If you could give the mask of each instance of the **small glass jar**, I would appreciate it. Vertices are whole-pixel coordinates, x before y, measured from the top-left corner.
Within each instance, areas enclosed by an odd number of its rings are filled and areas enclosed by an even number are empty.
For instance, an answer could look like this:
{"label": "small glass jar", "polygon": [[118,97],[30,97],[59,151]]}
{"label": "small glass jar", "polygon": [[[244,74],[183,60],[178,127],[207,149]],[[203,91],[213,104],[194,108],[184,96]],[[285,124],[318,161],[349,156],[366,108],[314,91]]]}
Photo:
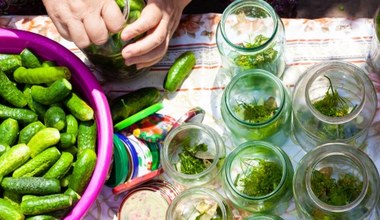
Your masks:
{"label": "small glass jar", "polygon": [[190,188],[184,191],[175,198],[169,207],[166,214],[166,220],[179,220],[214,219],[232,220],[233,218],[232,212],[230,208],[224,199],[220,194],[213,190],[207,188],[201,187],[193,187],[195,188]]}
{"label": "small glass jar", "polygon": [[293,191],[298,215],[300,219],[329,219],[333,220],[337,219],[354,220],[372,219],[375,214],[375,207],[380,195],[380,181],[379,174],[376,167],[370,158],[362,151],[350,145],[343,143],[328,143],[319,146],[306,154],[300,162],[294,176],[293,185]]}
{"label": "small glass jar", "polygon": [[221,104],[221,111],[222,117],[226,125],[232,133],[233,139],[236,145],[243,143],[250,140],[265,140],[281,147],[287,141],[290,133],[291,117],[291,102],[287,91],[279,79],[265,70],[256,69],[242,72],[232,78],[223,93]]}
{"label": "small glass jar", "polygon": [[367,63],[372,71],[376,72],[376,73],[380,74],[380,7],[379,7],[376,12],[373,21],[374,30],[373,31],[373,35],[370,47],[370,50],[367,59]]}
{"label": "small glass jar", "polygon": [[251,212],[261,212],[277,214],[282,214],[286,209],[292,196],[292,189],[293,167],[289,158],[285,152],[280,148],[267,142],[259,141],[251,141],[242,144],[233,150],[228,156],[224,165],[222,174],[223,178],[222,185],[227,196],[236,207]]}
{"label": "small glass jar", "polygon": [[234,74],[243,70],[252,69],[264,69],[277,76],[281,77],[285,69],[284,49],[285,45],[285,32],[283,23],[272,7],[266,2],[262,0],[238,0],[231,3],[224,11],[221,19],[217,27],[216,36],[216,40],[217,46],[222,58],[222,65]]}
{"label": "small glass jar", "polygon": [[[99,45],[92,44],[86,48],[82,49],[82,51],[104,79],[110,81],[124,79],[129,79],[141,75],[149,70],[149,68],[145,68],[137,70],[135,65],[127,66],[124,59],[121,54],[122,49],[127,45],[133,43],[138,40],[142,36],[139,36],[127,42],[122,41],[120,37],[121,31],[119,33],[111,34],[110,35],[106,43]],[[127,16],[125,26],[133,22],[138,19],[140,15],[142,10],[145,6],[145,2],[142,0],[133,0],[133,2],[129,0],[123,0],[119,1],[115,1],[118,3],[120,8],[123,12]]]}
{"label": "small glass jar", "polygon": [[189,123],[191,122],[182,124],[170,131],[166,137],[165,137],[161,151],[161,163],[165,173],[176,182],[186,188],[188,187],[206,185],[207,183],[211,187],[216,181],[222,167],[226,153],[225,146],[219,134],[212,128],[206,125],[199,123]]}
{"label": "small glass jar", "polygon": [[329,142],[340,142],[349,143],[357,147],[363,146],[377,110],[377,97],[375,88],[371,81],[364,71],[355,65],[341,61],[334,61],[317,64],[308,69],[304,75],[300,78],[295,87],[293,94],[293,119],[292,128],[294,136],[299,145],[307,152],[319,145]]}

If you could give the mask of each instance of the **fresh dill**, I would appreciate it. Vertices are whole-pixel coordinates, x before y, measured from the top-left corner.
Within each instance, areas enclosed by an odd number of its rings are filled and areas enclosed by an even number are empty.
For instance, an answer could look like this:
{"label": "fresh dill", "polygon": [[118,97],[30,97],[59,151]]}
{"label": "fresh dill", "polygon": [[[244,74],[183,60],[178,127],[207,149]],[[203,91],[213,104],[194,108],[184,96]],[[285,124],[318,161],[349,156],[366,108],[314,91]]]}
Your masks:
{"label": "fresh dill", "polygon": [[176,163],[176,167],[179,172],[186,174],[196,174],[200,173],[206,169],[212,162],[212,160],[210,159],[204,159],[197,157],[197,152],[207,152],[208,147],[206,144],[202,143],[194,146],[184,146],[182,152],[178,154],[180,160]]}
{"label": "fresh dill", "polygon": [[255,101],[252,103],[247,103],[243,102],[238,104],[237,109],[236,109],[238,114],[242,114],[243,118],[243,120],[252,123],[261,123],[266,121],[270,119],[274,116],[277,109],[277,103],[274,97],[269,97],[264,103],[260,104],[259,103]]}

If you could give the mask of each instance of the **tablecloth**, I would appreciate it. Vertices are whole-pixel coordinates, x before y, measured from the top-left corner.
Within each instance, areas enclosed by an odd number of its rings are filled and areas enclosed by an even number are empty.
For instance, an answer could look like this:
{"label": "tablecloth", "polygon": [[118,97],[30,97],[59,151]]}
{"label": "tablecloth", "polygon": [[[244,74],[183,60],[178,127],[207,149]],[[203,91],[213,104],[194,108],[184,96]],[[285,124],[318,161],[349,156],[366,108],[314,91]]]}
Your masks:
{"label": "tablecloth", "polygon": [[[190,75],[177,92],[165,95],[164,108],[159,112],[178,118],[188,110],[195,107],[201,107],[207,112],[203,123],[211,126],[221,135],[227,145],[227,152],[234,148],[220,114],[220,101],[222,93],[231,76],[222,67],[220,56],[215,43],[215,29],[222,15],[211,13],[210,14],[188,15],[183,15],[179,26],[170,43],[167,55],[157,64],[153,66],[148,74],[132,80],[112,82],[104,80],[93,68],[79,49],[71,42],[65,40],[59,35],[52,22],[47,16],[20,16],[10,17],[4,16],[0,17],[0,26],[21,29],[41,34],[58,42],[68,48],[92,68],[108,97],[113,98],[142,87],[152,86],[160,88],[163,92],[163,82],[168,69],[178,55],[185,51],[192,50],[196,54],[197,64]],[[373,26],[372,19],[323,18],[314,20],[304,19],[282,19],[285,26],[286,38],[286,69],[282,79],[290,94],[297,80],[305,71],[310,66],[317,63],[332,60],[348,61],[366,70],[375,86],[378,97],[378,107],[380,98],[380,77],[368,69],[366,59],[373,34]],[[99,196],[90,209],[85,218],[90,220],[97,219],[111,219],[116,218],[116,214],[124,194],[114,196],[109,187],[104,186]],[[380,112],[378,108],[373,124],[370,129],[365,150],[380,170]],[[290,139],[283,147],[290,158],[295,169],[301,158],[305,155],[305,151]],[[289,220],[297,219],[294,203],[292,201],[289,207],[282,217]],[[238,213],[234,212],[239,219]]]}

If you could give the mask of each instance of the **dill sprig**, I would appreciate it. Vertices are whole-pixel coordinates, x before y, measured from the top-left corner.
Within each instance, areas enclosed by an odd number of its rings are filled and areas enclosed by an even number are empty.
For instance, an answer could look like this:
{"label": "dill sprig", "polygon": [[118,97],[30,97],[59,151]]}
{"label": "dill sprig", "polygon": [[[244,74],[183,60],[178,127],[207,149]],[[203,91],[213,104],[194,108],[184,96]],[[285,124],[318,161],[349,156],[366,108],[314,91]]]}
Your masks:
{"label": "dill sprig", "polygon": [[243,120],[252,123],[261,123],[266,121],[273,117],[277,109],[277,103],[274,97],[269,97],[263,104],[259,104],[255,101],[252,103],[247,103],[243,102],[238,104],[237,112],[241,112],[243,117]]}
{"label": "dill sprig", "polygon": [[191,146],[185,145],[182,152],[178,154],[180,160],[179,161],[176,165],[177,170],[185,174],[196,174],[200,173],[206,169],[212,162],[212,160],[208,159],[203,159],[196,157],[196,153],[200,151],[205,152],[207,151],[208,147],[206,144],[202,143],[194,146]]}

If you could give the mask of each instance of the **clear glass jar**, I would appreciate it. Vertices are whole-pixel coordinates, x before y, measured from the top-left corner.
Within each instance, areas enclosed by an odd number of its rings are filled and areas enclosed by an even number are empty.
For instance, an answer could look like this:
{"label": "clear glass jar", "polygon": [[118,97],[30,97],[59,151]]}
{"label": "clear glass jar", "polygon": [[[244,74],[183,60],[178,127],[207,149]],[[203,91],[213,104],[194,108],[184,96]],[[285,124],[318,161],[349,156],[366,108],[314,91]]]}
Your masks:
{"label": "clear glass jar", "polygon": [[[145,68],[137,70],[135,65],[129,66],[125,65],[125,61],[121,54],[122,49],[127,45],[132,43],[138,40],[142,36],[139,36],[127,42],[122,41],[120,38],[121,31],[118,33],[110,34],[108,41],[102,45],[98,45],[92,44],[89,47],[82,49],[82,51],[88,59],[94,66],[104,79],[110,81],[124,79],[129,79],[141,75],[149,70],[149,68]],[[125,15],[127,14],[125,26],[133,22],[138,19],[140,15],[142,10],[145,6],[145,2],[142,0],[115,0]]]}
{"label": "clear glass jar", "polygon": [[264,70],[256,69],[242,72],[233,77],[223,92],[221,104],[221,111],[222,117],[226,125],[232,133],[233,139],[236,145],[243,143],[250,140],[265,140],[281,147],[286,142],[290,134],[291,114],[291,103],[290,98],[286,89],[278,78]]}
{"label": "clear glass jar", "polygon": [[376,73],[380,74],[380,6],[377,10],[373,19],[373,24],[374,28],[373,33],[373,37],[371,42],[370,49],[367,59],[367,63],[372,71],[376,72]]}
{"label": "clear glass jar", "polygon": [[328,143],[320,146],[307,153],[300,162],[294,176],[293,183],[293,191],[298,215],[300,219],[323,219],[336,220],[340,219],[353,220],[374,219],[376,202],[379,198],[380,181],[379,174],[376,167],[370,158],[362,151],[350,145],[343,143]]}
{"label": "clear glass jar", "polygon": [[222,186],[227,196],[236,207],[251,212],[261,212],[279,214],[283,213],[286,209],[292,196],[292,189],[293,167],[289,158],[285,152],[280,148],[270,143],[262,141],[250,141],[240,145],[229,154],[223,167],[222,178],[223,176]]}
{"label": "clear glass jar", "polygon": [[296,140],[305,151],[309,151],[319,145],[329,142],[340,142],[349,143],[357,147],[363,146],[377,110],[377,98],[376,91],[371,81],[364,71],[355,65],[341,61],[334,61],[314,65],[302,76],[296,84],[293,94],[293,118],[292,129]]}
{"label": "clear glass jar", "polygon": [[222,63],[223,67],[230,69],[233,74],[248,69],[264,69],[281,78],[285,68],[284,50],[285,46],[285,32],[283,23],[272,7],[266,2],[262,0],[238,0],[231,3],[224,11],[221,19],[217,27],[216,36],[216,40],[217,46],[222,58]]}
{"label": "clear glass jar", "polygon": [[186,188],[186,187],[199,186],[208,184],[211,188],[215,182],[215,185],[226,155],[225,145],[217,132],[212,128],[206,125],[199,123],[184,123],[170,131],[164,140],[162,149],[161,150],[161,163],[165,173],[176,182]]}
{"label": "clear glass jar", "polygon": [[166,220],[185,220],[208,219],[215,219],[232,220],[233,218],[232,212],[225,200],[220,194],[213,190],[207,188],[201,187],[193,187],[195,188],[190,188],[184,191],[175,198],[169,207],[166,214]]}
{"label": "clear glass jar", "polygon": [[280,217],[275,215],[265,214],[255,214],[246,218],[243,219],[245,220],[282,220],[284,219]]}

